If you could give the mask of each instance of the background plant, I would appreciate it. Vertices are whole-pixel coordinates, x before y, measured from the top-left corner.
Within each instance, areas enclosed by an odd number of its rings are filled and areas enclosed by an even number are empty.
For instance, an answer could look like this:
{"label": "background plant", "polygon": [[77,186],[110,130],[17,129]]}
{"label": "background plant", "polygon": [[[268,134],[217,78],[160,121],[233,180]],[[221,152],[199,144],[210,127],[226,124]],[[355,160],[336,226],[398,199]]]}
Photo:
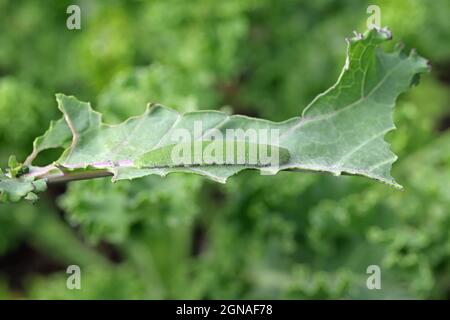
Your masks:
{"label": "background plant", "polygon": [[[103,179],[50,188],[36,206],[25,203],[0,206],[0,296],[7,298],[375,298],[447,298],[449,294],[450,154],[448,77],[450,53],[450,4],[446,1],[404,0],[400,1],[375,1],[381,7],[382,24],[390,27],[395,36],[431,60],[434,72],[422,79],[421,85],[402,97],[396,109],[395,120],[398,130],[389,139],[401,160],[394,167],[394,175],[407,191],[400,192],[364,179],[315,175],[295,175],[284,173],[273,178],[246,171],[222,186],[194,176],[148,177],[138,181],[113,184]],[[8,154],[15,153],[21,160],[30,152],[33,137],[40,134],[49,121],[58,117],[53,92],[74,92],[81,100],[90,101],[104,113],[107,121],[116,122],[140,113],[148,101],[161,102],[180,111],[222,107],[237,113],[278,120],[289,118],[317,94],[330,86],[340,71],[345,44],[342,40],[352,29],[365,30],[367,3],[350,1],[195,1],[107,2],[79,1],[83,19],[81,31],[69,31],[65,26],[67,0],[44,5],[35,1],[0,1],[0,167],[6,167]],[[84,291],[70,291],[65,288],[65,267],[70,264],[80,264]],[[378,263],[382,269],[383,291],[370,291],[365,288],[366,267]],[[55,158],[50,152],[43,160]]]}

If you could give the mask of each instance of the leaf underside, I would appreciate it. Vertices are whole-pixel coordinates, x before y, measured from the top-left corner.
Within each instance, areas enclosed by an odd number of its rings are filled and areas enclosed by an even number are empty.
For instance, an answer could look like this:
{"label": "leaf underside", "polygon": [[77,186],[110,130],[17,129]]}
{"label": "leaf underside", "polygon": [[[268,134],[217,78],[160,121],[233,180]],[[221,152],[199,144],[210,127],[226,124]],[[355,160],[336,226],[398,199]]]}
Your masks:
{"label": "leaf underside", "polygon": [[[169,108],[150,103],[143,115],[133,117],[118,125],[109,125],[102,122],[101,114],[92,110],[89,103],[78,101],[75,97],[57,94],[56,98],[63,117],[52,123],[44,135],[35,140],[32,153],[24,163],[30,166],[30,172],[23,177],[9,178],[4,175],[0,179],[0,191],[14,200],[36,189],[32,185],[37,181],[77,173],[102,171],[113,175],[113,181],[137,178],[152,174],[163,176],[175,172],[185,172],[199,174],[219,182],[225,182],[227,178],[247,168],[257,169],[273,174],[281,170],[327,172],[335,175],[346,174],[359,175],[374,179],[395,187],[401,188],[390,175],[391,166],[397,158],[384,140],[385,134],[395,128],[393,121],[393,110],[397,97],[415,83],[419,74],[428,71],[428,62],[413,51],[407,55],[400,47],[392,52],[385,52],[378,46],[392,37],[387,29],[373,30],[346,40],[348,44],[345,65],[336,83],[330,88],[315,98],[304,110],[302,115],[282,122],[277,122],[237,115],[231,116],[219,111],[198,111],[181,114]],[[205,141],[205,132],[214,128],[225,135],[227,129],[278,129],[280,134],[279,148],[289,155],[276,167],[243,164],[239,165],[201,164],[174,167],[161,151],[174,143],[170,136],[176,129],[185,129],[191,132],[195,141]],[[45,167],[32,167],[32,162],[44,149],[65,148],[59,159]],[[204,132],[195,136],[194,127],[195,121],[201,121]],[[23,185],[21,194],[15,191],[18,183]],[[158,166],[147,160],[158,158]]]}

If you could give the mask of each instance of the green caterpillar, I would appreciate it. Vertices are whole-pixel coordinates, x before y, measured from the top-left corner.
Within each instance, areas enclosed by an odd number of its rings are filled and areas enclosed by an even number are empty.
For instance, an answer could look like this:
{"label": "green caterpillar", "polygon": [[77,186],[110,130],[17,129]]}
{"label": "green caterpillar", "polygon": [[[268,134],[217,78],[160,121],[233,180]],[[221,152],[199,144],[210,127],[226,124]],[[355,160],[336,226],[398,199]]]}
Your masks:
{"label": "green caterpillar", "polygon": [[256,167],[260,167],[279,166],[288,163],[290,159],[290,154],[287,149],[274,145],[260,144],[231,140],[215,140],[213,141],[199,141],[169,145],[161,147],[146,153],[141,156],[135,161],[135,165],[140,168],[152,168],[201,166],[216,165],[242,165]]}

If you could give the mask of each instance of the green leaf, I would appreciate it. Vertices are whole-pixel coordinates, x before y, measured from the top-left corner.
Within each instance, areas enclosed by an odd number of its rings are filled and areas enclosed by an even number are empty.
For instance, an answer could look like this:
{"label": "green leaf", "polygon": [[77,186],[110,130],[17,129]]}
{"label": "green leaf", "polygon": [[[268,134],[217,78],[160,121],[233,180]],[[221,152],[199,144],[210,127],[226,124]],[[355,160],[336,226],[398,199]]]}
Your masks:
{"label": "green leaf", "polygon": [[13,155],[11,155],[8,160],[8,166],[11,170],[12,169],[18,166],[20,164],[17,161],[16,157]]}
{"label": "green leaf", "polygon": [[37,197],[33,192],[40,192],[45,191],[47,186],[46,179],[40,179],[33,181],[33,178],[12,178],[5,174],[0,170],[0,202],[6,202],[10,201],[14,202],[18,201],[22,198],[26,198],[28,200],[36,201]]}
{"label": "green leaf", "polygon": [[[428,70],[427,62],[413,51],[408,55],[400,48],[388,53],[381,50],[380,45],[392,37],[387,29],[367,31],[365,35],[359,34],[348,40],[347,56],[341,75],[333,86],[318,96],[305,108],[301,117],[295,117],[283,122],[276,122],[237,115],[230,116],[219,111],[199,111],[182,114],[161,105],[150,104],[141,116],[133,117],[118,125],[109,125],[102,122],[100,114],[92,110],[89,103],[81,102],[74,97],[57,94],[58,105],[64,117],[53,123],[44,135],[36,139],[33,152],[24,163],[30,165],[42,150],[61,147],[66,149],[59,159],[45,167],[32,167],[28,177],[37,178],[46,177],[50,181],[92,178],[96,176],[113,175],[113,180],[131,179],[152,174],[165,175],[175,172],[187,172],[199,174],[220,182],[244,169],[250,168],[273,174],[281,170],[326,172],[336,175],[344,174],[361,175],[401,188],[390,175],[390,169],[396,157],[384,140],[385,134],[395,128],[392,113],[397,97],[418,81],[418,75]],[[257,136],[247,140],[256,148],[269,147],[280,156],[277,164],[243,161],[239,164],[198,161],[189,161],[174,165],[173,156],[174,148],[183,147],[181,143],[174,143],[173,134],[181,129],[192,136],[202,154],[219,142],[223,142],[222,147],[235,149],[234,141],[227,138],[227,129],[279,130],[279,142],[264,144],[259,130]],[[216,129],[215,144],[208,137],[211,129]],[[201,123],[203,131],[195,132],[195,123]],[[249,147],[248,141],[241,137],[241,141]]]}

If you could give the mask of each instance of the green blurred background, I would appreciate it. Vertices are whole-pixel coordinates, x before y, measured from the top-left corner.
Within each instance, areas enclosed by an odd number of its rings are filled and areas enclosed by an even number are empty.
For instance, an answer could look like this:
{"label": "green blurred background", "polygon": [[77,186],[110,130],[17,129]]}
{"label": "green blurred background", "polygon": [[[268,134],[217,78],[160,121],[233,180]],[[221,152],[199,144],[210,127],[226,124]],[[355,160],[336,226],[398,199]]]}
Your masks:
{"label": "green blurred background", "polygon": [[[283,173],[276,176],[262,176],[255,171],[244,172],[222,185],[191,175],[172,175],[166,178],[152,177],[112,184],[109,178],[51,186],[36,205],[23,203],[0,205],[0,298],[9,299],[79,298],[84,299],[195,298],[450,298],[450,63],[450,2],[446,0],[346,1],[231,0],[73,1],[0,1],[0,167],[4,167],[11,152],[22,160],[31,150],[33,137],[43,133],[50,120],[60,118],[53,95],[58,92],[75,95],[103,113],[106,121],[116,123],[143,111],[147,102],[159,102],[183,112],[199,109],[217,109],[275,120],[282,120],[298,115],[313,97],[334,83],[344,62],[346,45],[344,40],[354,30],[365,31],[368,4],[378,4],[381,9],[381,25],[391,27],[395,41],[401,41],[430,60],[433,67],[432,73],[423,77],[420,85],[401,97],[395,111],[397,130],[387,136],[399,158],[392,173],[405,188],[404,193],[365,178]],[[366,268],[373,264],[381,266],[382,290],[368,290]],[[71,3],[81,6],[81,30],[68,30],[66,9]],[[68,290],[66,268],[72,264],[80,265],[82,290]]]}

